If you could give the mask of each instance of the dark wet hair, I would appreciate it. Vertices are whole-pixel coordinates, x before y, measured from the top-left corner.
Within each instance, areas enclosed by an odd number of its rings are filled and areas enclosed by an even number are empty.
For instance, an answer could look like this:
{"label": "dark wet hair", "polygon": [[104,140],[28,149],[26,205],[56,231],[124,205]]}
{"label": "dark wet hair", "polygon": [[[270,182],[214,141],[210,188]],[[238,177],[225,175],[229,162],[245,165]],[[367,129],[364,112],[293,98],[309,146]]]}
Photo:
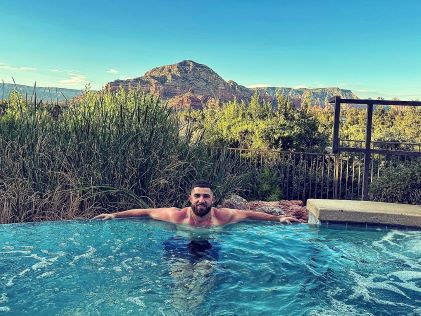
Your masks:
{"label": "dark wet hair", "polygon": [[197,180],[193,182],[191,186],[191,190],[192,190],[196,187],[206,188],[210,188],[212,191],[212,185],[209,181],[203,180]]}

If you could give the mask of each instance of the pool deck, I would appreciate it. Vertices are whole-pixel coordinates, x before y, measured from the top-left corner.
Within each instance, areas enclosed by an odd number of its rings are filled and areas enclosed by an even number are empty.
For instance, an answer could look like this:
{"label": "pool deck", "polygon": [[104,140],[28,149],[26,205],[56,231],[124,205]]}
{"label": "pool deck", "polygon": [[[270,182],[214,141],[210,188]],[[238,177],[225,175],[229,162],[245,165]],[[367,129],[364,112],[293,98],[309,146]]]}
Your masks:
{"label": "pool deck", "polygon": [[392,225],[421,228],[421,205],[414,205],[378,202],[347,200],[310,199],[309,199],[307,202],[307,208],[309,212],[309,223],[317,224],[322,222],[337,222],[356,223],[371,224]]}

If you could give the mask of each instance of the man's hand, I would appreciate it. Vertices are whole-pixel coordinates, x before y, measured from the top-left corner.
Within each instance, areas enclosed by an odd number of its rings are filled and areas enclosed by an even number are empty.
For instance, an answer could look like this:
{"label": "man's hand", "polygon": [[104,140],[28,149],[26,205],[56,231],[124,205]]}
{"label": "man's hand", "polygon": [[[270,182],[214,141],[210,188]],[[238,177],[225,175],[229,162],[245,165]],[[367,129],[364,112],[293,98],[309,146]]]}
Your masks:
{"label": "man's hand", "polygon": [[279,222],[281,223],[290,224],[294,222],[300,222],[299,220],[293,217],[287,217],[283,216],[279,218]]}
{"label": "man's hand", "polygon": [[106,220],[113,219],[117,216],[114,214],[108,214],[105,213],[98,215],[93,218],[93,219],[97,219]]}

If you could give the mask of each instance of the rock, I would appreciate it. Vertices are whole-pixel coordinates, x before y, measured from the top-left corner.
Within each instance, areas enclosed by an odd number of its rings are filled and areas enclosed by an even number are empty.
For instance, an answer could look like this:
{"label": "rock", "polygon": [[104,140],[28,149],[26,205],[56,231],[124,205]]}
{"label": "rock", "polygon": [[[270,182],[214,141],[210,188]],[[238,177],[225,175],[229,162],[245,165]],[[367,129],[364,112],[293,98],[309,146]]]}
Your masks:
{"label": "rock", "polygon": [[308,222],[308,212],[304,205],[303,201],[299,200],[284,200],[272,202],[260,201],[251,201],[249,202],[240,196],[236,195],[231,195],[221,203],[218,207],[234,208],[235,209],[250,210],[262,212],[274,215],[282,215],[291,216],[296,218],[300,220],[300,222]]}
{"label": "rock", "polygon": [[308,212],[306,208],[305,207],[301,207],[300,209],[291,210],[290,215],[298,219],[302,222],[308,222]]}
{"label": "rock", "polygon": [[248,203],[248,205],[250,210],[258,211],[263,212],[274,215],[284,215],[285,213],[281,206],[280,207],[279,202],[275,202],[257,201],[252,201]]}
{"label": "rock", "polygon": [[256,211],[263,212],[268,214],[277,215],[285,215],[285,213],[282,208],[278,207],[261,205],[261,206],[256,207],[254,210]]}
{"label": "rock", "polygon": [[238,195],[232,194],[234,195],[231,195],[222,201],[222,203],[217,207],[227,208],[240,209],[247,210],[249,209],[247,200]]}
{"label": "rock", "polygon": [[294,205],[303,206],[304,206],[304,205],[303,201],[299,200],[282,200],[278,203],[280,203],[280,205],[285,205],[287,207]]}

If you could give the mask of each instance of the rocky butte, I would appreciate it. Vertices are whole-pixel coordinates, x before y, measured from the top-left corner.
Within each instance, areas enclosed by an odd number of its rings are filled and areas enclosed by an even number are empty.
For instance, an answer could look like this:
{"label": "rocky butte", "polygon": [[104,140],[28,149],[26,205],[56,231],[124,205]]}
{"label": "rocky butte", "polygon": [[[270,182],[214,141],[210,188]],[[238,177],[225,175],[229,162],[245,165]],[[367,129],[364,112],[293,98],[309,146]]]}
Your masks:
{"label": "rocky butte", "polygon": [[158,67],[146,72],[144,76],[132,79],[124,80],[116,80],[107,84],[104,89],[115,90],[121,87],[125,89],[132,87],[157,96],[161,99],[168,102],[170,106],[185,108],[202,109],[207,103],[225,103],[234,100],[249,102],[256,90],[265,100],[274,101],[277,93],[289,96],[296,102],[301,99],[306,91],[311,92],[312,103],[318,105],[324,105],[327,99],[336,95],[346,98],[358,98],[349,90],[344,90],[337,88],[303,89],[298,89],[275,87],[252,89],[239,85],[233,81],[226,81],[208,66],[190,60],[186,60],[175,64]]}

